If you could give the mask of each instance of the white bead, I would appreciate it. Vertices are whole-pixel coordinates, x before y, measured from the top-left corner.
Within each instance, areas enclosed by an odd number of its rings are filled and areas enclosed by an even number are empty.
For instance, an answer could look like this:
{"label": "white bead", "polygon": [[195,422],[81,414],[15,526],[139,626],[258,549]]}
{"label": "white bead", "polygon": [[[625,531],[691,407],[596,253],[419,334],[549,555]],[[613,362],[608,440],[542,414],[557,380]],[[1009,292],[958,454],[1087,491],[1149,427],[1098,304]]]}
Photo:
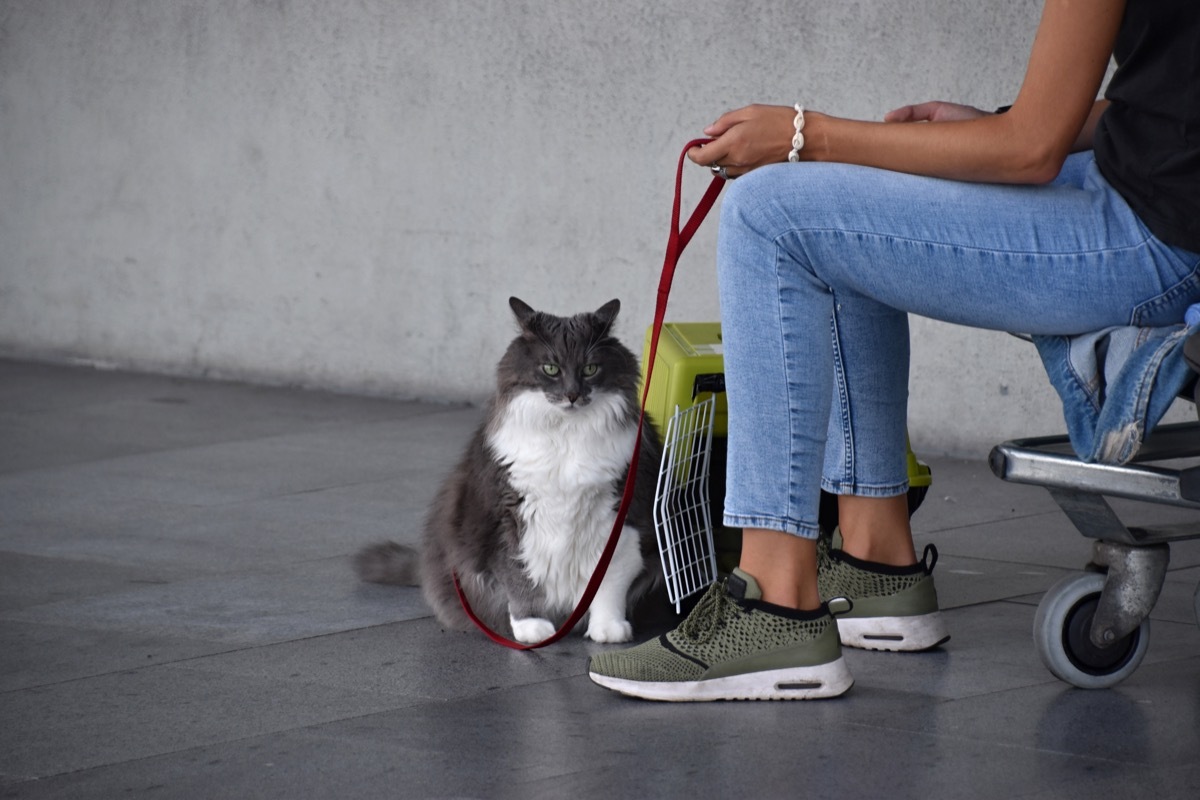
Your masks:
{"label": "white bead", "polygon": [[799,161],[799,151],[804,148],[805,138],[802,133],[805,126],[804,110],[802,105],[796,104],[794,107],[797,112],[793,122],[795,130],[795,133],[792,139],[792,149],[788,156],[788,161],[794,163]]}

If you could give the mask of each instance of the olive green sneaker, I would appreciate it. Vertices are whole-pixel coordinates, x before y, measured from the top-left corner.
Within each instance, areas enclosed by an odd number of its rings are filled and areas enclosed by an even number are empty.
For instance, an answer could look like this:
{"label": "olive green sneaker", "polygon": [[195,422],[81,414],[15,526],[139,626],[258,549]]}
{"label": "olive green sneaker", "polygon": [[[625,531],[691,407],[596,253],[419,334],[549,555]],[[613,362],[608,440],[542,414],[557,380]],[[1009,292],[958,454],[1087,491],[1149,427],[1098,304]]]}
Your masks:
{"label": "olive green sneaker", "polygon": [[760,589],[753,577],[736,568],[728,578],[711,586],[686,619],[675,630],[633,648],[597,654],[589,660],[589,676],[595,683],[623,694],[646,699],[672,701],[811,699],[840,696],[854,683],[841,654],[837,624],[825,605],[816,611],[802,612],[763,602]]}
{"label": "olive green sneaker", "polygon": [[852,608],[837,618],[841,643],[846,646],[873,650],[896,651],[922,651],[938,646],[950,638],[939,608],[932,572],[937,560],[937,549],[931,544],[927,545],[920,563],[905,567],[896,567],[855,558],[838,549],[838,532],[833,540],[818,541],[818,586],[821,597],[825,599],[844,597],[850,601]]}

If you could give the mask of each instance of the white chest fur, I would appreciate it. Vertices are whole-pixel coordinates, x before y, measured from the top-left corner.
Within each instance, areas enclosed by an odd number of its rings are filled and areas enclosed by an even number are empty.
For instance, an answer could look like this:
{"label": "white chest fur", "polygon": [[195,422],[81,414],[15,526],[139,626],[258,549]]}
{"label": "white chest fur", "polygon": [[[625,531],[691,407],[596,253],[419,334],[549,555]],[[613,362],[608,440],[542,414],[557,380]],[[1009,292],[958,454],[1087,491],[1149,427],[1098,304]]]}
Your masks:
{"label": "white chest fur", "polygon": [[511,398],[487,440],[494,456],[508,467],[511,484],[524,498],[519,510],[523,524],[521,555],[529,578],[544,589],[551,604],[565,610],[573,608],[586,585],[612,529],[619,492],[618,480],[624,476],[631,457],[637,426],[626,419],[625,401],[617,394],[595,393],[589,406],[566,412],[549,404],[540,391],[528,391]]}

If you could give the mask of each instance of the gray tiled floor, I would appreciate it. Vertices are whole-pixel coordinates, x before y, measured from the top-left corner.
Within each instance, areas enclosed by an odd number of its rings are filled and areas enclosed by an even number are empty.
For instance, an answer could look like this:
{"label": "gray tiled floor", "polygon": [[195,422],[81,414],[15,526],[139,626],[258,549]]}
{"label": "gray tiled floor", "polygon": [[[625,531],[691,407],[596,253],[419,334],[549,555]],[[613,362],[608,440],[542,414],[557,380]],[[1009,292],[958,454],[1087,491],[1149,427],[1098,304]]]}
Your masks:
{"label": "gray tiled floor", "polygon": [[586,656],[602,647],[574,637],[534,654],[505,651],[475,634],[443,633],[414,591],[358,585],[347,558],[361,544],[387,537],[415,541],[423,507],[478,419],[478,410],[0,361],[0,797],[42,798],[173,797],[710,797],[1064,798],[1200,796],[1200,640],[1192,598],[1200,578],[1200,541],[1177,544],[1143,667],[1114,690],[1082,691],[1058,682],[1039,663],[1029,633],[1040,593],[1087,560],[1088,548],[1041,489],[1003,484],[981,462],[931,458],[935,485],[915,519],[920,541],[939,545],[938,583],[955,637],[938,652],[910,655],[846,652],[858,683],[844,698],[817,703],[659,705],[622,699],[593,686],[585,676]]}

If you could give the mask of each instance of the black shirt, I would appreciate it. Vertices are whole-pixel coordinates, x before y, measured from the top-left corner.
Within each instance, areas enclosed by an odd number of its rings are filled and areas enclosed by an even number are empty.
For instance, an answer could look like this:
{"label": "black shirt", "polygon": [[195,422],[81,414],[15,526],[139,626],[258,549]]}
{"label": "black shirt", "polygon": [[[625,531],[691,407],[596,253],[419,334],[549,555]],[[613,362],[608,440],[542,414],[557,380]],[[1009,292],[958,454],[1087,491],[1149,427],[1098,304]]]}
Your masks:
{"label": "black shirt", "polygon": [[1118,190],[1151,231],[1163,242],[1200,253],[1200,0],[1129,0],[1114,49],[1117,68],[1104,95],[1112,102],[1099,121],[1094,140],[1095,155],[1102,175]]}

